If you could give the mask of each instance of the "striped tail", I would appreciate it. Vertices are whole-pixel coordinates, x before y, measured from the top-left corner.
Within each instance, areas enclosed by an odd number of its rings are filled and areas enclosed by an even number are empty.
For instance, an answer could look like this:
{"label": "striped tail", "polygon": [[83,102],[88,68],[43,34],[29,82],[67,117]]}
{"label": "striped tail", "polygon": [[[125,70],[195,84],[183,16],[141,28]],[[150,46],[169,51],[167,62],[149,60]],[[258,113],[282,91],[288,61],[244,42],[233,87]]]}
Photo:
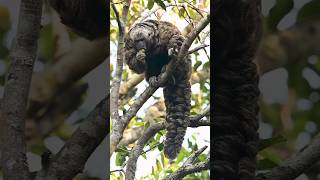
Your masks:
{"label": "striped tail", "polygon": [[168,86],[164,88],[164,94],[166,109],[167,116],[166,117],[166,131],[167,129],[166,137],[164,143],[164,153],[167,158],[171,159],[175,159],[179,153],[181,149],[185,134],[187,128],[189,124],[189,119],[191,104],[190,106],[191,96],[191,86],[188,80],[174,85]]}

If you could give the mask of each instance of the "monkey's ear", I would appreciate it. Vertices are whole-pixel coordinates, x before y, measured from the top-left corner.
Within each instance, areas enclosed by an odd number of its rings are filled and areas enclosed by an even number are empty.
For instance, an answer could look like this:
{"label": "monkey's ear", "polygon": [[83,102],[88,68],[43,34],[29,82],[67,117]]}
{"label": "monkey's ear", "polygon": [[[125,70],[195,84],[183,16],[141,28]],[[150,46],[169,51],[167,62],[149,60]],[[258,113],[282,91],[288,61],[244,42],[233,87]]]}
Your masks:
{"label": "monkey's ear", "polygon": [[87,39],[91,40],[102,37],[106,37],[108,30],[107,23],[107,19],[106,0],[49,0],[49,4],[56,10],[60,17],[62,23],[69,27],[72,31],[81,36]]}

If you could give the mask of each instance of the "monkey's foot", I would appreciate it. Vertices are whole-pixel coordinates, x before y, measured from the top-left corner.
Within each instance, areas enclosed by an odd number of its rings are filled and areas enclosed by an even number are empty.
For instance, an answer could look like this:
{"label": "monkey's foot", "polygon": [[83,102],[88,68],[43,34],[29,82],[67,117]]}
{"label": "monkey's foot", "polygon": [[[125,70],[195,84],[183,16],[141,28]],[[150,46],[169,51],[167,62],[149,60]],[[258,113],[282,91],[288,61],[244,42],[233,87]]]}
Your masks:
{"label": "monkey's foot", "polygon": [[178,48],[175,47],[173,48],[168,49],[168,55],[171,57],[177,57],[179,52]]}
{"label": "monkey's foot", "polygon": [[153,77],[150,77],[148,81],[151,86],[155,87],[159,87],[164,85],[164,83],[160,81],[160,78],[155,76],[151,76]]}

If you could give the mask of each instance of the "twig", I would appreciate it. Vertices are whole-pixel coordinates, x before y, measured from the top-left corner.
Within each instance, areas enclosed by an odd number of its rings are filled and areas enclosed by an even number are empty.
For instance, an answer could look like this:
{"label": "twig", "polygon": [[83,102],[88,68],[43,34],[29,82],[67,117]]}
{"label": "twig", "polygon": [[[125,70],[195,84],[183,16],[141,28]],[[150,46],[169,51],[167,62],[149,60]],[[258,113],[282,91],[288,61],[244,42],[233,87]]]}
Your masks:
{"label": "twig", "polygon": [[124,54],[123,50],[124,46],[125,26],[126,26],[127,16],[131,0],[125,0],[123,5],[122,14],[122,18],[120,18],[118,11],[113,3],[113,1],[111,5],[115,13],[118,25],[119,31],[118,40],[117,55],[117,59],[116,74],[113,80],[113,82],[111,88],[111,97],[110,101],[111,104],[110,108],[111,114],[111,118],[113,125],[117,124],[119,119],[118,104],[119,96],[119,92],[121,81],[122,74],[123,70],[123,66]]}
{"label": "twig", "polygon": [[123,172],[124,174],[124,170],[122,169],[119,169],[115,170],[111,170],[110,173],[119,172]]}
{"label": "twig", "polygon": [[[128,162],[127,160],[126,175],[126,180],[132,180],[135,175],[137,161],[139,156],[143,153],[143,148],[152,137],[161,130],[165,128],[165,123],[163,122],[152,125],[148,128],[138,140],[138,141],[135,146],[132,150]],[[192,126],[190,124],[190,127],[202,126],[196,120],[195,118],[194,121],[190,123]],[[203,148],[202,148],[196,152],[195,151],[195,156],[204,151],[206,147],[205,147]],[[201,113],[200,116],[202,116],[202,114],[208,114],[206,113]],[[207,110],[203,111],[206,112]],[[192,158],[191,160],[188,161],[192,161]]]}
{"label": "twig", "polygon": [[205,170],[208,170],[210,167],[210,158],[209,158],[204,162],[202,162],[195,165],[192,165],[180,168],[175,172],[169,175],[162,180],[179,180],[186,176],[187,175],[198,172]]}
{"label": "twig", "polygon": [[281,165],[278,167],[273,168],[270,172],[265,173],[261,174],[258,175],[257,180],[273,180],[294,179],[296,178],[308,169],[313,165],[320,160],[320,134],[318,134],[310,144],[300,152],[299,152],[294,156],[287,160]]}
{"label": "twig", "polygon": [[152,95],[157,89],[156,87],[152,87],[150,86],[146,88],[146,89],[135,102],[124,116],[121,117],[117,122],[118,123],[113,124],[113,126],[110,137],[110,155],[113,153],[123,136],[123,132],[125,129],[130,120],[135,116],[138,111],[142,106]]}
{"label": "twig", "polygon": [[210,113],[210,104],[208,107],[196,116],[190,117],[190,120],[193,121],[198,121],[204,117],[205,116],[209,115]]}
{"label": "twig", "polygon": [[149,127],[146,131],[139,139],[135,146],[131,152],[129,159],[127,162],[126,171],[125,180],[134,180],[136,168],[136,165],[138,158],[141,154],[146,143],[159,131],[163,129],[164,129],[165,125],[164,123],[157,123],[159,124],[155,124]]}
{"label": "twig", "polygon": [[[208,110],[205,110],[199,114],[200,115],[190,117],[190,122],[189,127],[194,128],[202,126],[210,126],[210,120],[204,120],[200,118],[204,118],[202,117],[209,115],[210,112],[210,110],[209,112],[210,106],[209,108],[208,106]],[[121,146],[125,146],[136,141],[139,137],[140,138],[143,133],[143,127],[135,127],[137,128],[132,129],[134,128],[129,129],[132,131],[127,135],[126,136],[127,138],[121,140],[118,146],[121,145]],[[146,120],[146,116],[144,120],[145,122]],[[205,111],[209,111],[208,113]],[[150,118],[154,118],[156,117],[152,117]]]}
{"label": "twig", "polygon": [[167,78],[171,75],[175,68],[178,63],[179,62],[188,54],[188,50],[194,40],[203,29],[209,24],[210,20],[210,14],[208,14],[205,18],[201,19],[201,20],[194,29],[194,30],[190,32],[187,36],[187,37],[183,43],[180,50],[176,61],[170,61],[168,65],[167,64],[167,69],[165,73],[162,74],[159,81],[161,82],[165,82]]}
{"label": "twig", "polygon": [[27,102],[34,64],[37,54],[37,43],[40,30],[42,10],[42,0],[21,0],[17,32],[10,54],[11,61],[4,87],[4,93],[1,105],[0,120],[0,129],[1,155],[0,153],[2,169],[4,174],[4,179],[17,180],[30,180],[28,165],[26,159],[25,125]]}
{"label": "twig", "polygon": [[205,146],[201,148],[196,151],[183,163],[182,168],[184,168],[193,164],[198,156],[209,146]]}
{"label": "twig", "polygon": [[201,49],[203,49],[209,46],[209,45],[204,44],[202,45],[201,45],[191,50],[189,50],[188,54],[191,54]]}
{"label": "twig", "polygon": [[50,174],[50,178],[55,179],[72,179],[76,174],[80,173],[83,169],[86,161],[96,148],[103,140],[106,137],[108,129],[107,124],[108,118],[110,114],[109,111],[109,95],[106,96],[95,108],[87,117],[86,119],[74,133],[71,137],[57,154],[53,157],[47,170],[41,170],[37,175],[36,180],[42,180],[43,175]]}

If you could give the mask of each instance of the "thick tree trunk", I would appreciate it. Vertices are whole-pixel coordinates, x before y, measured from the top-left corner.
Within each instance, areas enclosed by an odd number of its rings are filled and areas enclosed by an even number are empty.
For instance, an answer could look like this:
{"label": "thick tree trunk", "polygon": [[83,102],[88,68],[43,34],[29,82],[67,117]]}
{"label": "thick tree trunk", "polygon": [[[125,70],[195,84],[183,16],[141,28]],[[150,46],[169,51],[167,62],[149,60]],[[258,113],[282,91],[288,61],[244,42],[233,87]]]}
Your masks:
{"label": "thick tree trunk", "polygon": [[11,180],[30,180],[28,166],[26,160],[25,124],[26,111],[27,101],[34,62],[36,58],[37,48],[37,42],[39,34],[42,9],[42,0],[21,0],[19,19],[17,32],[10,55],[11,63],[6,79],[3,99],[1,105],[0,121],[1,153],[1,164],[4,174],[4,179]]}

